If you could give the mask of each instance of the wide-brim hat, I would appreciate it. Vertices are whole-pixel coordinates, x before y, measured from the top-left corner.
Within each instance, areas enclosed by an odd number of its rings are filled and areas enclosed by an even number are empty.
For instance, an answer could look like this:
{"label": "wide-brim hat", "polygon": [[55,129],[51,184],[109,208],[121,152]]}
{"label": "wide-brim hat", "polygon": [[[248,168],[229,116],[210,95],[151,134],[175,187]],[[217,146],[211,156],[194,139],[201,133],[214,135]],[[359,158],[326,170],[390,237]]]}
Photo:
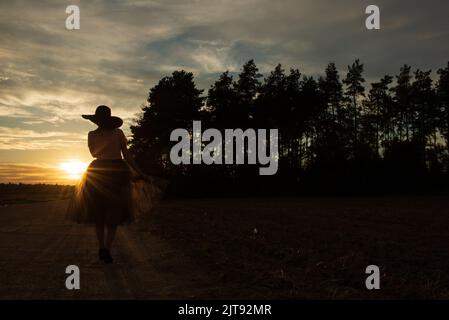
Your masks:
{"label": "wide-brim hat", "polygon": [[123,123],[123,120],[120,118],[115,116],[111,116],[111,109],[105,105],[101,105],[96,108],[95,114],[86,115],[82,115],[83,118],[91,121],[101,127],[108,128],[116,128],[120,127]]}

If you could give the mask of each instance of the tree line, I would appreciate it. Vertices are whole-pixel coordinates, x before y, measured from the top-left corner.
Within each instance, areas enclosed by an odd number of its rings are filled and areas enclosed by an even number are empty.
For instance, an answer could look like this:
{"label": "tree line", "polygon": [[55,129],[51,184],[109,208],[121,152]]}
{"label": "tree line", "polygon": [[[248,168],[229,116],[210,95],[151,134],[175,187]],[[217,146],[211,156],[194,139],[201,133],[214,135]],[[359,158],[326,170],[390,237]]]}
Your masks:
{"label": "tree line", "polygon": [[[438,70],[435,81],[430,70],[414,70],[408,65],[402,66],[396,75],[386,75],[368,86],[364,78],[364,65],[357,58],[342,76],[333,62],[327,65],[322,76],[316,78],[302,74],[299,69],[284,70],[280,64],[264,78],[260,73],[253,59],[244,64],[239,74],[234,75],[227,71],[221,74],[206,92],[197,88],[192,73],[181,70],[163,78],[149,91],[147,103],[131,128],[132,136],[130,144],[137,161],[148,173],[171,178],[173,193],[184,194],[260,192],[340,193],[420,192],[447,188],[449,165],[449,65]],[[215,128],[221,130],[228,128],[275,128],[279,130],[279,171],[274,177],[259,177],[255,165],[172,165],[168,154],[173,143],[169,139],[171,131],[177,128],[191,129],[193,120],[201,120],[203,128]]]}

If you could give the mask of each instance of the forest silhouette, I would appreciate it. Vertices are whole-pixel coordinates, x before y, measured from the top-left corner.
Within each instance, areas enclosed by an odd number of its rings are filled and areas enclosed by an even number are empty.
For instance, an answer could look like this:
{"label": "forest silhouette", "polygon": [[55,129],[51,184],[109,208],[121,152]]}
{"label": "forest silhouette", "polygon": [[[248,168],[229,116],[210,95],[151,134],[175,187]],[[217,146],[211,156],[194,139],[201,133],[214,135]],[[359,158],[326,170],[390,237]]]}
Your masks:
{"label": "forest silhouette", "polygon": [[[284,70],[280,64],[263,79],[253,59],[246,62],[238,75],[233,76],[229,71],[223,72],[206,93],[197,87],[192,73],[181,70],[163,78],[149,91],[147,103],[131,128],[132,133],[131,148],[136,160],[147,173],[168,178],[172,182],[168,192],[178,195],[263,194],[363,194],[443,192],[448,189],[449,153],[449,65],[437,71],[437,79],[433,81],[431,71],[413,70],[409,65],[403,65],[396,76],[387,75],[367,86],[363,75],[364,65],[357,58],[342,77],[333,62],[328,64],[323,75],[317,78],[304,75],[297,69]],[[279,130],[279,170],[275,176],[259,176],[256,165],[173,165],[169,158],[170,149],[176,142],[170,142],[170,132],[177,128],[191,129],[193,120],[201,120],[203,129],[214,128],[223,131],[227,128],[275,128]]]}

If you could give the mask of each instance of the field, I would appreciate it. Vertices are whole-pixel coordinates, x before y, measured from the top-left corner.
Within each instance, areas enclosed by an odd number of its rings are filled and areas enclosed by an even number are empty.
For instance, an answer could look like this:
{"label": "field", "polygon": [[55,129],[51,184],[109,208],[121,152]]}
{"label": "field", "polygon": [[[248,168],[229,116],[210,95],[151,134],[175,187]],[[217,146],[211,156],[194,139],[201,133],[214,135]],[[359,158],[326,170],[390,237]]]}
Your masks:
{"label": "field", "polygon": [[[441,299],[449,297],[449,197],[437,196],[415,197],[356,197],[352,198],[310,197],[175,199],[164,199],[153,209],[142,223],[120,228],[113,250],[114,264],[106,266],[98,261],[96,242],[93,227],[67,222],[64,215],[68,200],[49,201],[66,197],[71,194],[61,186],[44,194],[23,192],[2,194],[3,205],[0,205],[0,265],[0,299],[136,299],[235,299],[239,298],[272,299]],[[82,290],[70,291],[65,289],[65,267],[71,264],[78,265],[82,273]],[[380,290],[367,290],[365,286],[365,270],[368,265],[378,265],[381,271]]]}
{"label": "field", "polygon": [[[344,299],[363,298],[374,299],[407,298],[449,298],[449,197],[377,197],[370,198],[263,198],[174,200],[162,202],[152,213],[148,222],[148,229],[181,251],[192,257],[210,276],[210,286],[205,289],[205,297],[218,298],[245,298]],[[365,286],[365,268],[372,264],[379,266],[381,271],[381,289],[369,291]]]}
{"label": "field", "polygon": [[30,184],[10,184],[0,183],[0,205],[6,205],[30,203],[43,202],[48,201],[68,199],[71,195],[73,193],[74,187],[69,185],[59,185],[37,184],[32,185]]}

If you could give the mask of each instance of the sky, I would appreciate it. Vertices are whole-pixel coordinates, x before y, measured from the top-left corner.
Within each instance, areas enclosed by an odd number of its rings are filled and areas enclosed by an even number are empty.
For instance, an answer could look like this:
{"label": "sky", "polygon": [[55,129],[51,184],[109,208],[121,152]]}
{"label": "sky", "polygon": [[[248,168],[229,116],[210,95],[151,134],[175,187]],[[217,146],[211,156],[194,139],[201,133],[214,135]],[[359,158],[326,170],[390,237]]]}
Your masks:
{"label": "sky", "polygon": [[[87,148],[87,132],[96,126],[81,118],[80,114],[93,113],[97,105],[106,104],[112,108],[113,113],[124,119],[123,131],[129,136],[129,127],[145,102],[149,91],[162,77],[181,69],[193,72],[198,87],[207,90],[220,73],[227,70],[237,74],[243,63],[253,58],[262,73],[267,74],[280,62],[286,70],[293,67],[308,75],[320,76],[328,62],[335,62],[343,77],[348,64],[358,57],[365,65],[365,78],[369,81],[377,80],[385,74],[395,75],[405,62],[415,68],[436,70],[446,66],[449,60],[449,4],[447,0],[410,1],[380,0],[203,0],[119,1],[115,0],[63,1],[20,1],[0,0],[0,182],[25,182],[72,183],[61,174],[60,164],[73,159],[88,163],[92,159]],[[365,26],[365,8],[372,3],[380,8],[380,30],[367,30]],[[80,30],[65,29],[66,7],[73,4],[80,6]]]}

